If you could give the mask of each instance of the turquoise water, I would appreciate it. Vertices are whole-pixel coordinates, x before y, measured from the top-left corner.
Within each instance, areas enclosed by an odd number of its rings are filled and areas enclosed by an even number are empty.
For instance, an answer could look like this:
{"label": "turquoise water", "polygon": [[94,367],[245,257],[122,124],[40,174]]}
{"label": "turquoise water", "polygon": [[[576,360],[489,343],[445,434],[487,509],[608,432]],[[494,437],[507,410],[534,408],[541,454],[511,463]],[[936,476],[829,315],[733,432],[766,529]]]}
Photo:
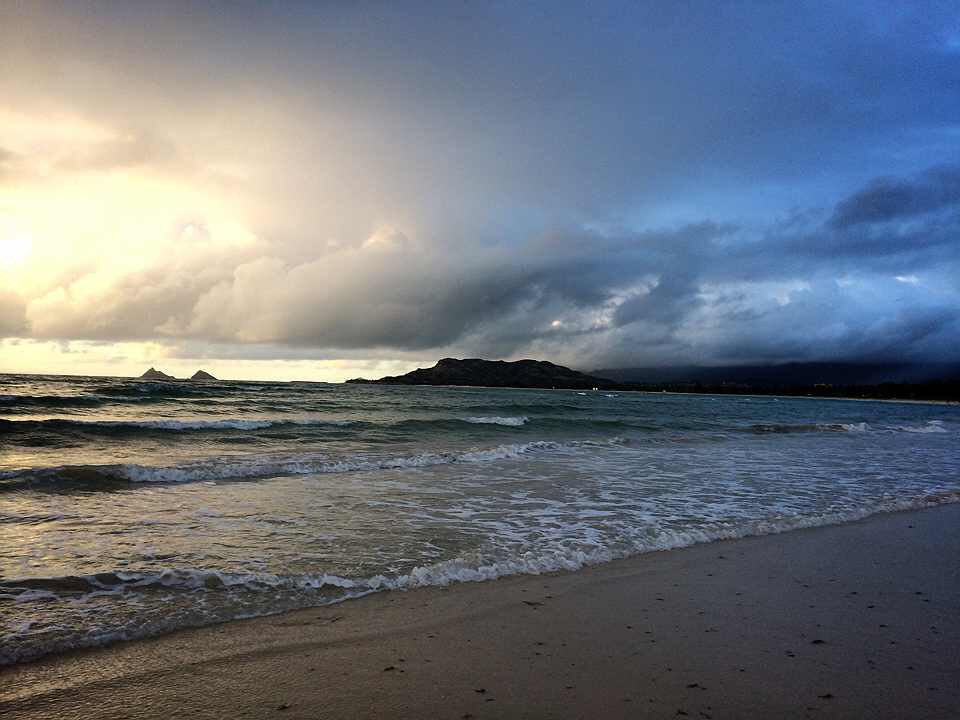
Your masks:
{"label": "turquoise water", "polygon": [[0,375],[0,662],[15,662],[61,650],[165,632],[175,628],[334,602],[374,591],[575,568],[635,553],[669,549],[695,543],[856,519],[872,513],[960,500],[960,409],[955,406],[756,397],[249,382],[149,383],[126,379]]}

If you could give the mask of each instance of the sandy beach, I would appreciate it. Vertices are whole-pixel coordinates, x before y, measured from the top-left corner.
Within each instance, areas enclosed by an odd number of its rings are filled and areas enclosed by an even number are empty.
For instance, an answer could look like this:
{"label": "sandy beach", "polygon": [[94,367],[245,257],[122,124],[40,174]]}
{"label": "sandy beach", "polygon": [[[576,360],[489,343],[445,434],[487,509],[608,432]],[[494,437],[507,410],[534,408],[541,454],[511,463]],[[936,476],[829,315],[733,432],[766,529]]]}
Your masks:
{"label": "sandy beach", "polygon": [[316,718],[602,718],[652,717],[665,718],[956,718],[960,710],[960,504],[881,516],[856,523],[711,544],[626,559],[574,573],[506,578],[493,582],[378,594],[339,605],[176,633],[164,637],[64,655],[6,669],[0,673],[0,714],[13,718]]}

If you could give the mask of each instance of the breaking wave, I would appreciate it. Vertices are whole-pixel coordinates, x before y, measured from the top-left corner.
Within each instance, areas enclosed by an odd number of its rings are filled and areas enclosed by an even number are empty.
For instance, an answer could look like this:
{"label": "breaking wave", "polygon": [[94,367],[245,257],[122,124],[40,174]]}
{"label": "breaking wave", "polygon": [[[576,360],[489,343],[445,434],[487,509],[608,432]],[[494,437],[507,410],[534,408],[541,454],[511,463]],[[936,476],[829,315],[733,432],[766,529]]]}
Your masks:
{"label": "breaking wave", "polygon": [[[884,513],[926,508],[960,502],[960,491],[947,491],[918,497],[892,499],[851,510],[785,517],[780,516],[746,520],[735,526],[724,523],[622,537],[594,547],[576,548],[549,545],[504,558],[477,552],[431,564],[414,567],[407,572],[352,578],[332,574],[314,573],[286,576],[267,573],[240,573],[188,568],[162,568],[153,572],[113,571],[81,576],[11,579],[0,581],[0,599],[18,604],[66,601],[76,605],[103,596],[134,595],[135,599],[153,591],[163,591],[168,603],[172,593],[239,593],[255,599],[242,605],[244,610],[229,612],[229,605],[212,605],[206,615],[192,615],[179,626],[161,622],[85,635],[53,638],[47,644],[30,637],[33,622],[11,627],[0,653],[0,665],[31,660],[50,653],[152,636],[182,627],[201,626],[233,619],[271,615],[292,609],[329,605],[376,592],[495,580],[504,576],[571,571],[639,554],[676,549],[717,541],[783,533],[798,529],[840,524]],[[257,604],[257,595],[265,601]]]}
{"label": "breaking wave", "polygon": [[113,431],[135,431],[139,430],[183,432],[187,431],[254,430],[286,425],[296,426],[309,425],[320,425],[343,426],[355,424],[349,420],[297,418],[269,419],[236,419],[202,420],[198,419],[184,420],[163,419],[130,421],[124,420],[87,420],[54,418],[37,420],[8,420],[0,419],[0,434],[5,434],[28,430],[80,431],[109,433]]}
{"label": "breaking wave", "polygon": [[62,409],[81,408],[85,409],[101,407],[114,402],[109,398],[86,395],[66,396],[46,395],[20,395],[0,394],[0,409],[4,412],[35,411],[39,408]]}
{"label": "breaking wave", "polygon": [[[95,481],[143,483],[181,483],[226,480],[259,479],[289,475],[303,475],[341,473],[425,467],[448,464],[485,462],[517,458],[531,453],[578,447],[587,443],[573,442],[536,441],[461,452],[427,452],[398,457],[361,459],[323,460],[309,458],[277,460],[215,461],[198,462],[166,467],[128,464],[69,466],[25,469],[0,473],[0,485],[11,485],[17,481],[69,481],[90,483]],[[608,444],[623,444],[623,439],[614,439]]]}
{"label": "breaking wave", "polygon": [[516,427],[525,425],[529,422],[529,418],[525,416],[513,417],[489,416],[480,416],[466,418],[466,422],[474,424],[492,424]]}
{"label": "breaking wave", "polygon": [[754,424],[749,427],[750,431],[756,433],[779,433],[783,434],[792,433],[842,432],[867,432],[869,428],[868,424],[864,422],[857,423],[809,423],[791,424],[769,423]]}
{"label": "breaking wave", "polygon": [[923,425],[917,426],[902,425],[898,426],[893,426],[891,429],[903,432],[928,434],[931,433],[947,433],[948,431],[944,426],[942,421],[936,420],[932,420]]}

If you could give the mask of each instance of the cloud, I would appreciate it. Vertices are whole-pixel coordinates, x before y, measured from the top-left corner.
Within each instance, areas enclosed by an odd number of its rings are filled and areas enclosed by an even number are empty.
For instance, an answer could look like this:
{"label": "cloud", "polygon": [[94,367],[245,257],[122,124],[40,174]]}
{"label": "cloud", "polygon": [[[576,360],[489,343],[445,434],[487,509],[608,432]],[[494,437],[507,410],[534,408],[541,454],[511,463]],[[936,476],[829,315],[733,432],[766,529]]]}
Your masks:
{"label": "cloud", "polygon": [[147,130],[128,130],[108,139],[92,143],[68,153],[57,162],[57,168],[73,172],[99,172],[140,167],[159,168],[168,168],[183,160],[174,146],[169,140]]}
{"label": "cloud", "polygon": [[0,289],[0,337],[19,336],[25,333],[27,329],[27,324],[25,314],[25,303],[20,297]]}
{"label": "cloud", "polygon": [[956,358],[956,352],[950,348],[960,335],[960,327],[956,320],[956,299],[946,301],[928,300],[914,307],[904,307],[888,289],[872,289],[866,292],[843,289],[829,278],[820,276],[806,288],[791,293],[788,303],[746,301],[751,312],[738,318],[734,314],[743,302],[719,303],[703,316],[692,318],[684,338],[694,344],[703,343],[709,356],[723,362],[767,362],[827,360],[904,360],[917,361]]}
{"label": "cloud", "polygon": [[232,246],[204,248],[183,243],[157,259],[152,267],[117,275],[96,268],[85,271],[79,268],[63,282],[32,299],[25,309],[32,337],[45,339],[128,340],[147,340],[175,336],[177,331],[189,323],[196,303],[203,294],[230,275],[232,265],[243,261],[254,249],[242,250]]}
{"label": "cloud", "polygon": [[[450,243],[413,237],[388,227],[357,243],[323,245],[306,259],[277,246],[254,244],[241,253],[232,247],[211,247],[204,253],[171,253],[157,266],[103,283],[84,275],[33,300],[26,309],[34,337],[115,340],[165,338],[172,343],[213,344],[290,349],[291,357],[311,348],[324,353],[418,355],[461,353],[486,356],[545,355],[583,366],[677,362],[765,361],[854,357],[938,357],[960,346],[957,312],[960,295],[949,279],[960,264],[958,245],[944,240],[960,231],[957,216],[929,218],[904,234],[895,221],[873,223],[867,237],[856,227],[840,227],[809,213],[801,224],[791,218],[759,228],[702,222],[654,231],[603,233],[582,229],[549,233],[520,244],[464,245],[452,250]],[[838,207],[864,193],[861,188],[839,202]]]}
{"label": "cloud", "polygon": [[883,222],[910,217],[946,208],[960,209],[960,166],[941,166],[927,171],[917,176],[908,178],[887,177],[879,178],[862,190],[838,204],[830,221],[833,228],[844,229],[861,224]]}
{"label": "cloud", "polygon": [[19,161],[19,156],[11,150],[0,147],[0,183],[13,179],[17,172]]}

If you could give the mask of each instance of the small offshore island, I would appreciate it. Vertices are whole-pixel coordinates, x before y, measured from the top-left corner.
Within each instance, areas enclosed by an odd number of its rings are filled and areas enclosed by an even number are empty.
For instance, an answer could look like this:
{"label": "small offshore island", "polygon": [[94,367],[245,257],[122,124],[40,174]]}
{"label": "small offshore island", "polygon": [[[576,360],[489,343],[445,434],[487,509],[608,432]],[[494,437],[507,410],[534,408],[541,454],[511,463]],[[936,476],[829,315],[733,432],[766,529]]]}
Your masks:
{"label": "small offshore island", "polygon": [[[181,379],[167,374],[152,367],[151,367],[137,379],[151,381],[180,381]],[[215,381],[219,379],[204,370],[199,370],[186,380],[195,381]]]}

